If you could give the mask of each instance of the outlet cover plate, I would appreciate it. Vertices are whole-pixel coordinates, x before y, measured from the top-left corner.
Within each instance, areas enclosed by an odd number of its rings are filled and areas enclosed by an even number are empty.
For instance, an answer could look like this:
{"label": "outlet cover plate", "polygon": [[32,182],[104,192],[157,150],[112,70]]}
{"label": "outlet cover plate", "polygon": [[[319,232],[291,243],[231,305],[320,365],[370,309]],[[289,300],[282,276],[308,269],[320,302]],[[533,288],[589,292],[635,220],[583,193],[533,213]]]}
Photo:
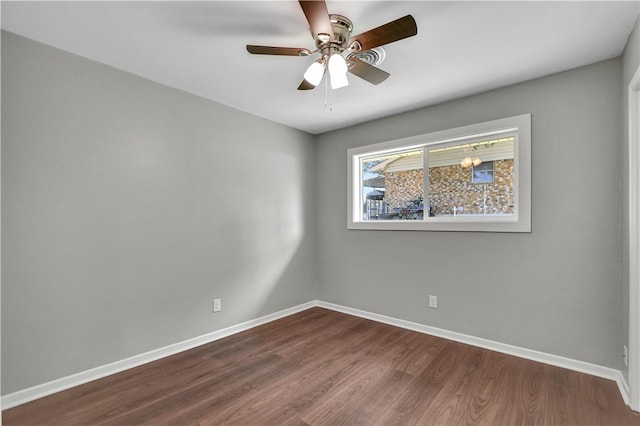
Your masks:
{"label": "outlet cover plate", "polygon": [[437,296],[431,295],[429,295],[429,307],[434,309],[437,308]]}

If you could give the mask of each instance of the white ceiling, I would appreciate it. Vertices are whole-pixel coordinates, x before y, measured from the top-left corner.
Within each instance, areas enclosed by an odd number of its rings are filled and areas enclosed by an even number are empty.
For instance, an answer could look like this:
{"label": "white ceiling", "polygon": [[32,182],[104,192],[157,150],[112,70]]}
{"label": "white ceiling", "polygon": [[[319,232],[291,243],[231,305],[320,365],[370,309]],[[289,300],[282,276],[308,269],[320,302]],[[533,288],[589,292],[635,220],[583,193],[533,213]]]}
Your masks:
{"label": "white ceiling", "polygon": [[353,21],[355,35],[410,13],[417,20],[418,36],[386,45],[387,59],[379,66],[392,75],[377,87],[351,75],[349,87],[327,92],[330,109],[325,106],[327,93],[323,84],[313,91],[296,90],[312,58],[251,55],[244,50],[246,44],[315,48],[298,1],[101,2],[1,2],[2,28],[56,47],[277,122],[315,134],[426,106],[618,56],[622,51],[640,11],[640,1],[543,2],[327,1],[328,12],[345,15]]}

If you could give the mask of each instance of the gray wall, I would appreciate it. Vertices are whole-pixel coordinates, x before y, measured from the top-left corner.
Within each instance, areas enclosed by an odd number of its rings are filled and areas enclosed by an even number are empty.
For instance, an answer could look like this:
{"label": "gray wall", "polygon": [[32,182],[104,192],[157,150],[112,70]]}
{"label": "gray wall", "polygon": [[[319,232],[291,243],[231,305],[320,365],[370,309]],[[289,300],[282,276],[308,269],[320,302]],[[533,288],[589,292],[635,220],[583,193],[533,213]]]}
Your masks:
{"label": "gray wall", "polygon": [[[318,180],[318,299],[536,350],[621,369],[622,276],[620,163],[621,153],[621,60],[615,59],[489,92],[321,135],[316,145]],[[348,148],[515,115],[532,113],[532,233],[416,232],[346,230],[346,165]],[[428,294],[438,295],[439,309],[427,308]]]}
{"label": "gray wall", "polygon": [[[640,64],[640,17],[636,22],[634,29],[627,42],[622,59],[623,66],[622,85],[622,120],[623,124],[622,129],[622,137],[623,141],[622,152],[622,158],[623,200],[623,263],[623,277],[622,306],[623,310],[622,327],[622,332],[623,344],[629,346],[629,253],[628,249],[629,241],[629,221],[628,212],[629,204],[628,193],[629,183],[628,150],[629,146],[628,133],[629,124],[628,95],[628,86],[635,72]],[[624,376],[628,381],[628,368],[622,365]]]}
{"label": "gray wall", "polygon": [[[6,394],[281,310],[315,299],[315,201],[313,136],[303,133],[10,34],[2,32],[2,393]],[[212,314],[212,298],[223,298],[223,312]]]}

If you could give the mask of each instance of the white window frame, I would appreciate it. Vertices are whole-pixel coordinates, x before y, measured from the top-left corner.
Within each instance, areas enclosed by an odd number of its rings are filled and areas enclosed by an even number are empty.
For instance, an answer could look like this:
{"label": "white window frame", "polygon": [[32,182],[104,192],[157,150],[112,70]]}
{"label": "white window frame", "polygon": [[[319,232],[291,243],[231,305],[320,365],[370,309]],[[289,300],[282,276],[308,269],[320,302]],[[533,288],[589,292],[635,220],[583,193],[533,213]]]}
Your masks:
{"label": "white window frame", "polygon": [[[348,182],[347,195],[347,228],[357,230],[405,230],[428,231],[470,231],[493,232],[531,232],[531,113],[515,116],[389,141],[348,149],[347,154],[347,178]],[[514,214],[506,216],[466,216],[429,217],[426,206],[423,220],[384,220],[366,221],[362,219],[363,194],[360,167],[360,159],[367,156],[414,148],[425,148],[424,163],[424,170],[428,170],[426,148],[436,145],[443,145],[481,139],[496,135],[502,135],[508,132],[515,137],[514,150]],[[427,186],[428,173],[425,172],[425,193]]]}

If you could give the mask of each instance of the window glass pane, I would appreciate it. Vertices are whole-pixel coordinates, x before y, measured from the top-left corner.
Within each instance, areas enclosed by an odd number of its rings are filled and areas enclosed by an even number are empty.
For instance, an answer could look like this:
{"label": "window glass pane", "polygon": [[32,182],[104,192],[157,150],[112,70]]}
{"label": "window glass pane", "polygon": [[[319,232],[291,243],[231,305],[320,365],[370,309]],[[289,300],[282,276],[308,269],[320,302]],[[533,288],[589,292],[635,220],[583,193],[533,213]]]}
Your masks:
{"label": "window glass pane", "polygon": [[428,171],[430,217],[474,216],[510,216],[515,213],[513,184],[514,168],[514,136],[469,143],[461,143],[428,148]]}
{"label": "window glass pane", "polygon": [[493,166],[494,166],[493,161],[486,161],[481,163],[477,166],[473,164],[472,175],[472,183],[484,183],[493,182],[494,173]]}
{"label": "window glass pane", "polygon": [[361,158],[361,174],[363,194],[363,220],[419,220],[423,219],[424,192],[423,149],[370,156]]}

